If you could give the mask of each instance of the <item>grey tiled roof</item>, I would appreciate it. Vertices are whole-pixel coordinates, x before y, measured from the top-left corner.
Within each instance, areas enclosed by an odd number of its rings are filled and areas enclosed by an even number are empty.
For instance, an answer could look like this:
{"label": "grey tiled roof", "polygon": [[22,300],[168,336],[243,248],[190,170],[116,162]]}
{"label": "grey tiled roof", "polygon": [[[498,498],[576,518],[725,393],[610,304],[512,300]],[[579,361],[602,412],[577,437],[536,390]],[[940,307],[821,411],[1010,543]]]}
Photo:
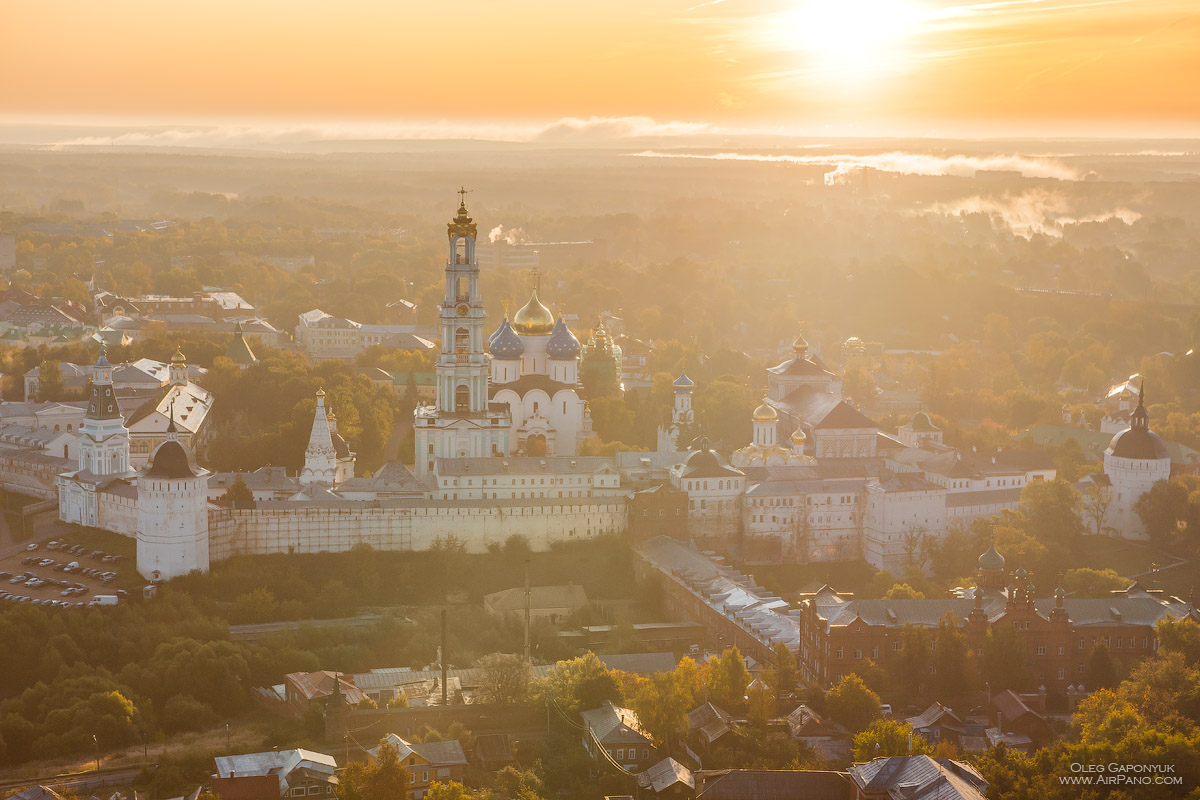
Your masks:
{"label": "grey tiled roof", "polygon": [[900,796],[895,790],[905,787],[903,794],[904,800],[983,800],[988,783],[969,765],[949,759],[935,759],[925,755],[918,756],[881,758],[850,768],[850,775],[862,793],[887,793],[892,796]]}
{"label": "grey tiled roof", "polygon": [[581,712],[585,724],[603,745],[626,744],[649,744],[649,738],[643,732],[635,714],[632,710],[614,705],[607,701],[599,708]]}

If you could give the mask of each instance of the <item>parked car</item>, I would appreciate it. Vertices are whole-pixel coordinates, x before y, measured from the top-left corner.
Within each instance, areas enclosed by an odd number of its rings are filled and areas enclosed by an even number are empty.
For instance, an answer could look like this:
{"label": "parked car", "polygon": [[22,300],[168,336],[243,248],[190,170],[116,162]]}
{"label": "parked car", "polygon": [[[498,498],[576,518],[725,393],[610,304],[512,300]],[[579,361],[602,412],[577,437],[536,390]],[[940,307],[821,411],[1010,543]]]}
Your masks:
{"label": "parked car", "polygon": [[29,551],[33,551],[38,549],[39,545],[38,543],[34,542],[27,545],[26,550]]}

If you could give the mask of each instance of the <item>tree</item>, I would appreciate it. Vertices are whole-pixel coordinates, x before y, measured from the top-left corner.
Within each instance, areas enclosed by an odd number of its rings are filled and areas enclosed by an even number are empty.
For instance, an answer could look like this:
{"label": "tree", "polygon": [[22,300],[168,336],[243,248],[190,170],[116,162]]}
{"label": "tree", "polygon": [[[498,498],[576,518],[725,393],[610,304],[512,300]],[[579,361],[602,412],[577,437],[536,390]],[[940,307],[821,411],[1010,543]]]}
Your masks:
{"label": "tree", "polygon": [[659,748],[667,752],[687,735],[687,713],[691,707],[689,694],[676,678],[673,671],[653,674],[648,680],[640,681],[632,699],[632,706],[640,724]]}
{"label": "tree", "polygon": [[1151,539],[1160,543],[1166,541],[1178,528],[1178,524],[1188,518],[1189,504],[1189,493],[1185,484],[1179,478],[1157,482],[1135,502],[1134,509],[1145,526]]}
{"label": "tree", "polygon": [[826,694],[825,703],[829,715],[853,733],[863,730],[880,715],[881,704],[878,695],[867,687],[858,675],[852,673],[843,676]]}
{"label": "tree", "polygon": [[1070,543],[1083,532],[1083,523],[1079,512],[1081,500],[1079,491],[1065,480],[1058,479],[1051,481],[1033,481],[1022,490],[1020,502],[1020,512],[1024,520],[1024,532],[1036,541],[1051,543]]}
{"label": "tree", "polygon": [[396,800],[407,797],[410,784],[409,773],[400,763],[397,749],[385,739],[381,741],[376,757],[372,760],[350,763],[342,772],[338,789],[338,800]]}
{"label": "tree", "polygon": [[952,612],[948,612],[939,622],[935,637],[935,647],[933,659],[937,679],[935,683],[938,697],[954,697],[968,690],[971,681],[971,667],[970,650],[965,633],[960,627],[956,616]]}
{"label": "tree", "polygon": [[908,572],[919,574],[931,555],[931,545],[934,540],[929,536],[924,526],[916,525],[905,529],[903,533],[903,542],[905,557],[905,565]]}
{"label": "tree", "polygon": [[1081,515],[1089,533],[1093,535],[1100,535],[1108,532],[1112,529],[1105,524],[1108,512],[1114,498],[1114,494],[1111,486],[1093,482],[1086,487],[1081,494]]}
{"label": "tree", "polygon": [[896,583],[884,594],[882,599],[888,600],[897,599],[925,599],[924,594],[916,590],[908,583]]}
{"label": "tree", "polygon": [[479,664],[482,674],[480,689],[481,699],[484,703],[511,704],[523,702],[528,694],[531,673],[529,664],[520,656],[513,654],[494,653],[479,660]]}
{"label": "tree", "polygon": [[1118,682],[1115,665],[1108,647],[1101,642],[1093,647],[1089,657],[1087,670],[1088,678],[1088,684],[1092,689],[1113,688]]}
{"label": "tree", "polygon": [[738,706],[744,702],[745,690],[752,679],[739,649],[736,645],[727,649],[718,657],[709,662],[709,691],[711,699],[719,705],[723,705],[728,708]]}
{"label": "tree", "polygon": [[1086,568],[1079,568],[1066,571],[1063,577],[1063,586],[1066,591],[1076,597],[1085,598],[1101,598],[1108,597],[1111,591],[1127,588],[1132,581],[1119,575],[1115,570],[1108,568],[1101,570]]}
{"label": "tree", "polygon": [[798,678],[797,662],[794,654],[784,642],[778,642],[773,646],[774,664],[768,674],[768,681],[777,697],[781,697],[791,693],[795,688]]}
{"label": "tree", "polygon": [[756,725],[763,726],[775,716],[777,708],[777,697],[768,684],[760,680],[754,680],[748,687],[745,694],[749,719]]}
{"label": "tree", "polygon": [[922,686],[928,677],[930,662],[930,635],[928,630],[906,623],[900,634],[900,646],[897,658],[893,660],[896,682],[910,694],[919,694]]}
{"label": "tree", "polygon": [[63,399],[64,393],[61,363],[53,360],[44,360],[39,366],[37,400],[43,402]]}
{"label": "tree", "polygon": [[982,676],[988,683],[993,694],[1010,688],[1017,691],[1023,689],[1027,683],[1026,662],[1024,643],[1015,628],[1008,625],[994,625],[989,628],[984,641],[981,668]]}
{"label": "tree", "polygon": [[430,786],[424,796],[425,800],[472,800],[475,794],[466,789],[461,783],[451,781],[445,783],[434,781]]}
{"label": "tree", "polygon": [[853,755],[855,761],[869,761],[875,758],[927,754],[931,748],[924,738],[914,733],[912,726],[890,719],[885,718],[875,720],[869,727],[853,737]]}
{"label": "tree", "polygon": [[245,482],[239,471],[234,481],[222,496],[221,501],[224,505],[237,509],[253,508],[254,504],[254,498],[253,494]]}
{"label": "tree", "polygon": [[1157,633],[1161,651],[1167,653],[1178,653],[1182,655],[1186,663],[1192,666],[1200,666],[1200,624],[1194,620],[1185,618],[1179,621],[1167,615],[1157,624]]}
{"label": "tree", "polygon": [[559,661],[546,677],[537,684],[539,694],[546,697],[565,712],[587,710],[599,707],[606,699],[618,704],[624,702],[620,686],[610,672],[591,651],[582,656],[569,660]]}
{"label": "tree", "polygon": [[387,709],[400,709],[410,707],[409,701],[406,692],[401,690],[387,702]]}

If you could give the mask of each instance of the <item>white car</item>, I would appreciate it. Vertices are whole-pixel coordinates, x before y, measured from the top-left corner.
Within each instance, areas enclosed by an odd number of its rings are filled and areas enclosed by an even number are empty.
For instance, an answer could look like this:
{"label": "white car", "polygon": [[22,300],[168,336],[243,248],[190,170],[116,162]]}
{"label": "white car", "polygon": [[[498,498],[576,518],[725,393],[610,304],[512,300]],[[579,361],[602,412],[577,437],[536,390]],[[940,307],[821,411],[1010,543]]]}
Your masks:
{"label": "white car", "polygon": [[26,548],[27,552],[28,551],[38,550],[39,544],[35,542],[29,544]]}

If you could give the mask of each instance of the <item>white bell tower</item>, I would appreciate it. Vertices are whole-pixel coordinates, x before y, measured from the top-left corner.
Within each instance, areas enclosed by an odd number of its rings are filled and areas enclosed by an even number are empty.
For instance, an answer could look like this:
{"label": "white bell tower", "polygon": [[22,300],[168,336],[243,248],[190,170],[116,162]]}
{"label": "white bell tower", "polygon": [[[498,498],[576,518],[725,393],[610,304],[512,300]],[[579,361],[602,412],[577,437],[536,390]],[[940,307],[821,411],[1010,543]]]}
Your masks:
{"label": "white bell tower", "polygon": [[439,313],[441,347],[436,364],[437,403],[435,407],[418,407],[414,412],[415,448],[415,474],[423,476],[432,472],[436,458],[479,457],[509,454],[511,415],[507,409],[493,410],[489,405],[489,357],[485,351],[484,325],[486,317],[479,288],[479,270],[475,250],[477,227],[464,205],[467,190],[463,189],[457,215],[448,225],[448,256],[445,269],[445,290]]}
{"label": "white bell tower", "polygon": [[103,347],[93,368],[92,387],[87,411],[80,426],[79,469],[100,476],[120,476],[129,472],[129,435],[115,393],[112,381],[112,367],[107,360]]}
{"label": "white bell tower", "polygon": [[693,424],[694,420],[694,413],[692,405],[692,393],[696,384],[686,375],[686,370],[683,370],[678,378],[673,381],[674,401],[671,424],[658,427],[657,452],[678,452],[678,438],[684,428]]}

